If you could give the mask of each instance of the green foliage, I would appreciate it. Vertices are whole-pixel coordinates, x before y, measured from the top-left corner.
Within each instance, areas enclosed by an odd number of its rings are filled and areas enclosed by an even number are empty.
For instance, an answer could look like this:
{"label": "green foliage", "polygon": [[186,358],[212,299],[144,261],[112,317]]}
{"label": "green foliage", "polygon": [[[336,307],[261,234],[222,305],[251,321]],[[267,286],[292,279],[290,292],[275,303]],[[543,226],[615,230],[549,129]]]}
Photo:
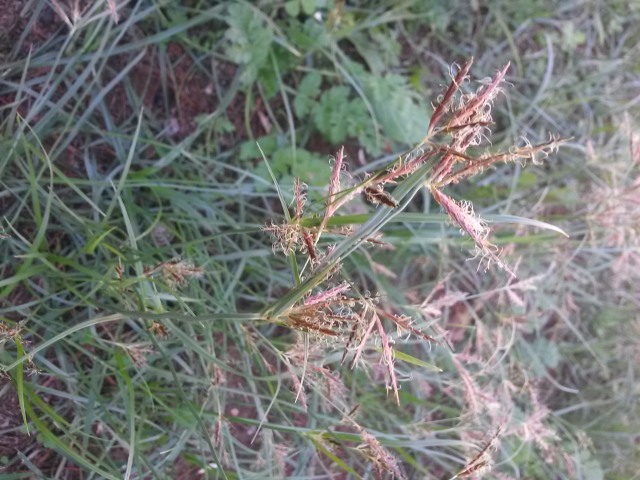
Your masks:
{"label": "green foliage", "polygon": [[295,17],[299,16],[301,12],[306,15],[311,15],[316,11],[317,0],[289,0],[284,3],[284,8],[288,15]]}
{"label": "green foliage", "polygon": [[226,46],[225,51],[231,60],[243,66],[242,81],[248,87],[256,80],[261,69],[267,65],[274,38],[273,30],[265,22],[260,11],[243,3],[230,3],[227,9],[226,21],[229,27],[225,33]]}
{"label": "green foliage", "polygon": [[576,31],[575,26],[572,22],[567,22],[562,29],[562,48],[567,52],[573,52],[581,45],[586,41],[586,36],[584,32]]}
{"label": "green foliage", "polygon": [[[288,186],[293,185],[293,178],[304,178],[309,185],[316,186],[323,186],[327,184],[330,171],[325,157],[303,149],[294,150],[286,144],[286,139],[276,135],[267,135],[252,141],[244,142],[240,148],[239,160],[256,164],[255,173],[266,180],[270,178],[267,168],[262,158],[262,152],[267,157],[273,172],[281,183]],[[267,187],[262,186],[262,191]]]}
{"label": "green foliage", "polygon": [[288,37],[293,45],[303,52],[307,52],[311,53],[331,46],[333,41],[333,37],[330,31],[322,24],[310,18],[303,21],[292,20],[285,26]]}
{"label": "green foliage", "polygon": [[401,145],[406,144],[413,145],[419,143],[425,133],[429,118],[429,113],[425,102],[419,98],[409,86],[406,78],[391,73],[381,77],[367,74],[364,78],[364,91],[372,103],[376,117],[382,126],[384,136],[397,142]]}
{"label": "green foliage", "polygon": [[586,450],[582,450],[580,453],[580,463],[582,470],[582,477],[586,480],[604,480],[605,476],[601,465],[599,461],[592,456],[590,452]]}
{"label": "green foliage", "polygon": [[[294,110],[300,119],[311,117],[318,131],[332,144],[339,144],[350,138],[355,138],[370,154],[374,155],[380,152],[380,148],[371,116],[363,99],[356,95],[348,86],[335,86],[321,91],[322,77],[318,72],[312,72],[303,77],[294,101]],[[363,80],[365,97],[373,105],[373,113],[380,123],[383,135],[401,145],[417,144],[424,134],[428,120],[428,114],[424,104],[418,100],[403,77],[391,74],[381,77],[369,74],[359,68],[359,77]]]}
{"label": "green foliage", "polygon": [[305,75],[300,83],[294,102],[294,110],[299,119],[303,119],[307,118],[317,104],[316,98],[320,95],[321,91],[320,89],[322,81],[321,73],[313,72]]}
{"label": "green foliage", "polygon": [[349,41],[353,43],[359,54],[363,59],[371,73],[375,75],[382,75],[390,69],[399,66],[401,47],[397,39],[392,36],[393,31],[378,29],[372,29],[366,33],[360,32],[355,32],[349,37]]}
{"label": "green foliage", "polygon": [[[294,151],[289,147],[275,149],[270,158],[271,165],[274,172],[284,185],[293,185],[293,178],[304,178],[307,183],[312,186],[323,186],[327,184],[330,172],[326,158],[314,153],[302,149],[298,149]],[[262,161],[255,172],[267,180],[269,178],[267,174],[266,166]]]}
{"label": "green foliage", "polygon": [[557,344],[548,340],[543,337],[539,337],[530,345],[523,344],[524,350],[526,352],[525,357],[523,360],[531,366],[532,370],[536,377],[540,378],[544,377],[547,372],[547,369],[557,368],[560,361],[560,355]]}
{"label": "green foliage", "polygon": [[358,138],[360,144],[371,149],[373,145],[373,138],[375,134],[367,125],[371,126],[366,107],[361,99],[352,97],[350,88],[344,86],[335,86],[323,92],[320,100],[313,109],[312,116],[314,124],[327,140],[333,144],[340,144],[350,137]]}
{"label": "green foliage", "polygon": [[437,0],[429,2],[413,2],[410,8],[411,13],[422,19],[422,22],[417,22],[416,24],[408,23],[409,26],[420,26],[424,24],[428,25],[437,32],[444,33],[454,20],[458,20],[455,16],[458,12],[452,6],[451,2],[447,0]]}
{"label": "green foliage", "polygon": [[[336,147],[348,140],[354,139],[373,156],[381,152],[380,135],[403,145],[413,145],[421,139],[428,120],[426,105],[418,96],[403,76],[382,72],[398,63],[400,47],[396,40],[378,28],[366,33],[356,31],[350,39],[367,62],[369,70],[363,69],[360,65],[350,62],[348,67],[354,70],[362,89],[362,95],[346,84],[322,88],[323,76],[317,69],[303,76],[293,101],[294,111],[300,124],[312,123],[325,140]],[[265,97],[270,98],[277,94],[280,86],[280,78],[303,63],[304,57],[293,55],[290,50],[274,45],[275,34],[260,15],[258,10],[243,4],[233,4],[228,7],[228,29],[225,34],[226,53],[232,61],[243,67],[242,79],[247,86],[257,81],[264,89]],[[315,11],[315,2],[295,1],[285,3],[284,9],[291,18],[285,26],[295,48],[323,61],[322,57],[312,52],[325,47],[332,48],[333,41],[330,32],[314,19],[297,20],[301,14],[309,15]],[[271,55],[278,66],[277,70],[271,68]]]}

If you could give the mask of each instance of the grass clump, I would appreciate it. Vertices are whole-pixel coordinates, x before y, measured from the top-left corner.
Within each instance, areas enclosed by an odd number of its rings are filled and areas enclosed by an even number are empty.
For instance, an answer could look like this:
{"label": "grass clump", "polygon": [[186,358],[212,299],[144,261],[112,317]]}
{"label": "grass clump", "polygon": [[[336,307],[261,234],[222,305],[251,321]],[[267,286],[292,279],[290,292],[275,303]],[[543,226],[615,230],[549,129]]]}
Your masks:
{"label": "grass clump", "polygon": [[[637,118],[637,10],[623,1],[595,9],[537,1],[470,6],[462,2],[235,2],[24,2],[5,10],[12,21],[8,36],[0,32],[0,175],[1,183],[0,350],[3,434],[0,444],[1,473],[47,478],[631,478],[637,469],[637,393],[634,369],[636,316]],[[492,76],[471,82],[471,72]]]}

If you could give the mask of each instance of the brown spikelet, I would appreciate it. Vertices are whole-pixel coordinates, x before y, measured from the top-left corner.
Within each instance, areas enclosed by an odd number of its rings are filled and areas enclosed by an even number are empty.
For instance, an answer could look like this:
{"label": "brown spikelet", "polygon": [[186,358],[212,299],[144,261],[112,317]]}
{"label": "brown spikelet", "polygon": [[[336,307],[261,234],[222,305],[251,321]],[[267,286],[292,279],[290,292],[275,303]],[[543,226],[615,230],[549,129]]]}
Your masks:
{"label": "brown spikelet", "polygon": [[304,305],[307,306],[318,304],[323,304],[332,299],[334,299],[340,295],[346,292],[350,289],[350,285],[346,282],[345,282],[331,289],[324,291],[318,293],[318,294],[310,296],[304,301]]}
{"label": "brown spikelet", "polygon": [[466,161],[465,166],[455,172],[451,172],[436,185],[441,187],[451,183],[457,183],[465,178],[469,177],[481,172],[486,168],[490,167],[499,162],[506,163],[521,160],[529,160],[535,164],[539,163],[538,157],[546,158],[551,153],[557,150],[561,145],[569,140],[552,137],[548,142],[536,145],[532,145],[525,139],[525,146],[521,147],[514,147],[508,152],[503,152],[474,158],[459,152],[448,152]]}
{"label": "brown spikelet", "polygon": [[459,226],[462,232],[468,234],[474,242],[476,249],[476,255],[487,261],[487,267],[491,262],[495,262],[498,266],[506,271],[511,275],[515,277],[515,273],[497,256],[497,247],[487,240],[489,232],[486,222],[476,216],[473,210],[473,205],[469,202],[456,202],[436,188],[432,186],[431,191],[434,198],[447,214],[453,223]]}
{"label": "brown spikelet", "polygon": [[470,68],[473,62],[473,57],[471,57],[460,69],[452,81],[439,104],[435,109],[431,117],[427,132],[427,136],[429,137],[440,120],[448,111],[452,103],[456,93],[462,84],[469,71]]}
{"label": "brown spikelet", "polygon": [[118,257],[118,264],[117,264],[115,269],[116,277],[118,280],[122,280],[123,272],[123,268],[122,261],[120,257]]}
{"label": "brown spikelet", "polygon": [[296,219],[299,221],[302,217],[304,206],[306,202],[306,194],[303,193],[303,188],[307,187],[300,181],[300,178],[296,178],[294,181],[294,194],[296,205]]}
{"label": "brown spikelet", "polygon": [[482,450],[471,459],[459,473],[452,478],[464,477],[468,477],[472,475],[479,475],[481,472],[484,473],[490,470],[492,462],[491,453],[492,449],[496,446],[499,436],[501,432],[501,428],[499,427],[496,432]]}
{"label": "brown spikelet", "polygon": [[134,345],[126,345],[125,349],[127,353],[133,361],[138,367],[143,367],[147,366],[147,357],[153,353],[153,349],[149,346],[139,344]]}
{"label": "brown spikelet", "polygon": [[107,0],[108,8],[110,13],[113,20],[116,25],[119,21],[119,15],[117,9],[116,0]]}
{"label": "brown spikelet", "polygon": [[179,258],[175,258],[167,262],[163,262],[152,268],[145,271],[145,276],[151,277],[160,272],[160,274],[169,287],[173,289],[186,284],[189,278],[199,278],[203,276],[204,270],[195,266],[191,262],[184,261]]}
{"label": "brown spikelet", "polygon": [[381,340],[383,353],[382,353],[381,362],[387,367],[387,371],[389,376],[389,380],[387,388],[389,390],[393,390],[394,396],[397,404],[400,405],[399,390],[397,378],[395,372],[395,358],[394,351],[391,346],[390,340],[386,332],[378,315],[375,315],[375,321]]}
{"label": "brown spikelet", "polygon": [[0,321],[0,342],[10,339],[15,340],[16,338],[21,339],[21,335],[23,323],[18,323],[11,326],[3,321]]}
{"label": "brown spikelet", "polygon": [[317,264],[318,260],[315,250],[315,247],[313,237],[309,231],[301,227],[301,231],[307,253],[311,261],[312,265]]}
{"label": "brown spikelet", "polygon": [[399,204],[391,195],[384,191],[381,185],[378,185],[374,187],[365,187],[364,192],[367,200],[371,203],[375,205],[380,204],[394,208],[397,208]]}
{"label": "brown spikelet", "polygon": [[[459,111],[455,114],[449,126],[458,126],[466,122],[479,116],[483,117],[483,111],[486,111],[485,107],[490,106],[492,102],[500,90],[500,86],[511,64],[507,63],[503,68],[498,71],[487,85],[480,89],[474,96],[470,97],[469,101],[463,103]],[[488,121],[485,116],[485,119],[480,118],[480,121]]]}
{"label": "brown spikelet", "polygon": [[448,125],[439,130],[439,133],[450,134],[454,134],[459,131],[465,129],[480,127],[490,127],[494,123],[490,121],[478,121],[476,122],[469,123],[458,125]]}
{"label": "brown spikelet", "polygon": [[366,449],[367,455],[378,471],[378,475],[381,479],[385,471],[395,479],[404,480],[408,478],[401,469],[397,459],[386,449],[381,445],[377,438],[353,421],[352,421],[359,433],[364,443],[361,448]]}
{"label": "brown spikelet", "polygon": [[337,332],[317,322],[313,322],[313,317],[309,317],[301,314],[291,313],[288,317],[290,327],[307,332],[314,332],[333,337],[338,336]]}
{"label": "brown spikelet", "polygon": [[340,205],[336,203],[336,195],[340,190],[340,175],[343,169],[344,155],[344,147],[341,147],[334,158],[334,163],[330,180],[329,190],[329,194],[326,207],[321,224],[319,228],[318,237],[324,229],[328,221],[333,215],[339,207]]}
{"label": "brown spikelet", "polygon": [[152,326],[151,327],[151,332],[155,335],[161,338],[167,338],[169,334],[169,333],[166,327],[162,324],[158,322],[153,322]]}
{"label": "brown spikelet", "polygon": [[430,342],[439,343],[436,339],[428,335],[414,327],[411,323],[411,318],[406,316],[401,316],[393,315],[381,309],[378,309],[378,313],[386,318],[390,320],[398,326],[398,330],[405,330],[410,332],[417,337]]}

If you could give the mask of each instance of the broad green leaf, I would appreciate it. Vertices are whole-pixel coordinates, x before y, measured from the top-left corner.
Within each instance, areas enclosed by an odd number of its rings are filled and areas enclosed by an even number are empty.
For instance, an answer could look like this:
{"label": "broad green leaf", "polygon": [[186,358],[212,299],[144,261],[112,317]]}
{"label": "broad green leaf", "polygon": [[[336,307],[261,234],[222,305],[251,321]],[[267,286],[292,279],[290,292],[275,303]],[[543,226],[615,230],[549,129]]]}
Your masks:
{"label": "broad green leaf", "polygon": [[349,116],[355,112],[349,112],[350,88],[343,86],[337,86],[331,88],[323,93],[320,103],[314,111],[313,119],[316,126],[326,139],[333,144],[338,144],[344,141],[347,137],[347,133],[349,121]]}
{"label": "broad green leaf", "polygon": [[365,91],[373,106],[376,115],[383,128],[383,132],[385,136],[402,144],[412,145],[417,143],[423,138],[427,128],[429,115],[426,104],[419,102],[416,93],[408,85],[405,79],[398,75],[390,74],[383,77],[367,75],[365,79]]}
{"label": "broad green leaf", "polygon": [[234,3],[228,6],[226,22],[230,25],[224,36],[227,42],[226,53],[233,62],[246,67],[241,76],[243,81],[247,86],[255,81],[261,68],[266,65],[274,36],[272,29],[265,23],[259,12],[247,5],[239,3]]}
{"label": "broad green leaf", "polygon": [[302,0],[300,1],[302,8],[302,10],[305,15],[312,15],[315,13],[316,9],[316,0]]}
{"label": "broad green leaf", "polygon": [[296,96],[293,103],[296,115],[301,119],[308,114],[314,104],[316,104],[315,98],[319,95],[322,78],[321,74],[317,72],[312,72],[306,75],[305,75],[301,82]]}
{"label": "broad green leaf", "polygon": [[314,106],[313,119],[316,126],[322,135],[333,145],[339,145],[349,138],[356,138],[361,145],[371,154],[379,153],[373,122],[362,99],[358,97],[353,96],[350,88],[345,86],[336,86],[324,92],[319,103]]}
{"label": "broad green leaf", "polygon": [[285,10],[288,15],[292,17],[297,17],[300,13],[300,4],[298,0],[292,0],[285,2],[284,7]]}
{"label": "broad green leaf", "polygon": [[271,156],[278,147],[279,143],[278,134],[270,134],[258,138],[258,139],[242,143],[240,147],[239,159],[243,161],[252,160],[261,158],[261,152],[258,146],[258,143],[266,156]]}
{"label": "broad green leaf", "polygon": [[312,18],[308,18],[304,24],[297,22],[291,22],[291,24],[287,29],[287,36],[290,41],[295,44],[297,49],[303,51],[314,51],[331,45],[333,41],[331,34],[327,30],[326,25]]}

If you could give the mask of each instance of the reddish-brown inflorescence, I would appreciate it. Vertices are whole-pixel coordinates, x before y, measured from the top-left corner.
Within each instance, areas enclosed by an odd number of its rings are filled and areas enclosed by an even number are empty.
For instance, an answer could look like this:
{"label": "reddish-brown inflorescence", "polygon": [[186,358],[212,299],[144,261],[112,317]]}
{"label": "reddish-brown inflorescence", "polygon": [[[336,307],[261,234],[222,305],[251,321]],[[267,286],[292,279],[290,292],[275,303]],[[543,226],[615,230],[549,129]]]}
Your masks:
{"label": "reddish-brown inflorescence", "polygon": [[166,262],[163,262],[152,268],[145,270],[145,276],[151,277],[158,273],[159,273],[170,288],[175,289],[176,287],[186,285],[188,278],[199,278],[203,276],[204,272],[202,268],[194,266],[192,263],[182,260],[178,257]]}
{"label": "reddish-brown inflorescence", "polygon": [[538,157],[545,157],[556,149],[564,141],[553,137],[548,142],[533,146],[525,138],[525,145],[521,147],[513,147],[508,152],[488,153],[477,156],[467,153],[469,147],[479,145],[485,136],[490,133],[489,127],[493,124],[491,111],[494,100],[501,90],[509,65],[503,67],[483,86],[474,93],[461,94],[456,105],[454,100],[471,66],[471,59],[460,70],[451,83],[439,105],[434,110],[425,143],[442,155],[433,170],[427,183],[434,198],[454,223],[460,226],[462,232],[468,234],[474,242],[477,255],[487,260],[487,264],[493,262],[513,275],[515,275],[498,256],[498,249],[487,240],[489,232],[487,224],[476,216],[470,202],[456,202],[440,190],[450,183],[457,183],[464,179],[477,174],[499,162],[509,162],[528,159],[536,163]]}
{"label": "reddish-brown inflorescence", "polygon": [[427,137],[431,136],[435,127],[444,115],[448,112],[457,92],[467,77],[470,68],[473,62],[473,58],[470,58],[460,69],[452,81],[432,115],[430,121],[427,132]]}
{"label": "reddish-brown inflorescence", "polygon": [[[379,208],[402,208],[400,204],[386,188],[411,175],[428,162],[435,163],[425,184],[436,201],[455,224],[474,241],[476,254],[489,264],[493,262],[514,275],[498,255],[498,248],[488,240],[489,230],[487,223],[474,214],[472,203],[464,201],[456,201],[441,190],[451,183],[457,183],[499,163],[527,160],[535,162],[557,149],[563,141],[552,137],[548,142],[535,146],[526,141],[523,146],[513,147],[507,152],[477,154],[469,148],[481,144],[488,135],[493,122],[491,112],[494,100],[501,90],[510,64],[504,66],[475,92],[462,92],[472,64],[472,58],[460,67],[433,112],[425,137],[420,145],[379,171],[369,174],[359,183],[350,182],[343,176],[347,165],[344,148],[339,149],[334,158],[326,201],[321,219],[303,218],[303,210],[306,199],[303,184],[297,178],[294,185],[295,217],[279,225],[272,223],[263,229],[274,237],[273,249],[292,255],[298,252],[308,255],[312,270],[322,262],[332,247],[320,244],[321,235],[326,231],[339,235],[351,235],[353,230],[331,230],[331,220],[344,205],[361,194]],[[344,340],[346,344],[342,364],[352,352],[351,367],[362,359],[372,338],[380,342],[382,352],[380,360],[387,372],[388,389],[393,391],[395,399],[399,404],[399,388],[395,368],[394,338],[385,329],[385,324],[391,323],[396,326],[398,338],[407,332],[427,341],[435,340],[414,326],[411,317],[390,314],[377,305],[379,299],[351,293],[351,285],[344,283],[329,288],[321,286],[331,276],[335,276],[340,270],[340,263],[330,273],[316,283],[318,290],[302,301],[289,307],[280,318],[290,327],[327,338]],[[482,465],[480,459],[469,464],[469,472]]]}

